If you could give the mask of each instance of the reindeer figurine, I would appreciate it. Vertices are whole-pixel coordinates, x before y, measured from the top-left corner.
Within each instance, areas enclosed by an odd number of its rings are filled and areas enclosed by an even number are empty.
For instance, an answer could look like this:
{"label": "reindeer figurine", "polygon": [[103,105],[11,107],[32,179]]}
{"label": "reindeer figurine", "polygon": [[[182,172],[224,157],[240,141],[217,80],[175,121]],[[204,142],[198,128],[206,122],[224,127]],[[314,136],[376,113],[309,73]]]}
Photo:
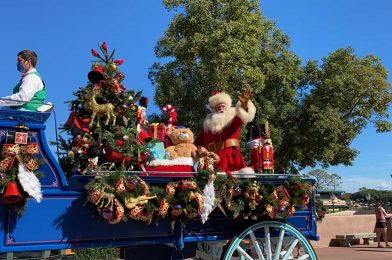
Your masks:
{"label": "reindeer figurine", "polygon": [[104,104],[98,104],[95,99],[95,96],[100,92],[97,90],[92,90],[91,92],[85,95],[84,108],[87,112],[92,112],[91,119],[91,123],[90,121],[89,127],[92,127],[95,118],[98,114],[97,123],[97,127],[100,127],[99,118],[100,115],[105,114],[106,118],[105,125],[108,125],[110,120],[112,120],[112,125],[115,126],[116,121],[116,117],[113,111],[114,111],[114,105],[110,103]]}

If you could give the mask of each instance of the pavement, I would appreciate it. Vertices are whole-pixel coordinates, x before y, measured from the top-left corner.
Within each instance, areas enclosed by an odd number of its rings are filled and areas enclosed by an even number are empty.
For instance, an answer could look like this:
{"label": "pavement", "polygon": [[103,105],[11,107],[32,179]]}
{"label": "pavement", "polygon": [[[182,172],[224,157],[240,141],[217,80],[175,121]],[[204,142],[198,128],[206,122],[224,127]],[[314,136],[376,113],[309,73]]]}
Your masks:
{"label": "pavement", "polygon": [[[315,249],[318,259],[319,260],[330,260],[341,259],[348,260],[352,259],[359,260],[392,260],[392,248],[377,248],[377,243],[375,243],[371,245],[357,245],[350,247],[331,247],[317,248]],[[384,246],[384,243],[381,244]]]}

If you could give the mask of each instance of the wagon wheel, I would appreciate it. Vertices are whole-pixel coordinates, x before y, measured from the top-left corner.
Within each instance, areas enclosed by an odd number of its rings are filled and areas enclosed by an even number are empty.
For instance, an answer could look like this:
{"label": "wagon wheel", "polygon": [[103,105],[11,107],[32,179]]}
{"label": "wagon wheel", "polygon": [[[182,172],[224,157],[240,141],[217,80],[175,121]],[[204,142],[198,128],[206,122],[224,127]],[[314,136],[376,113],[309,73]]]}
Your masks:
{"label": "wagon wheel", "polygon": [[317,257],[312,246],[306,237],[295,227],[289,224],[276,221],[265,221],[253,225],[246,229],[237,237],[233,238],[226,251],[224,258],[224,260],[245,259],[251,260],[256,259],[268,260],[289,259],[303,259],[316,260]]}

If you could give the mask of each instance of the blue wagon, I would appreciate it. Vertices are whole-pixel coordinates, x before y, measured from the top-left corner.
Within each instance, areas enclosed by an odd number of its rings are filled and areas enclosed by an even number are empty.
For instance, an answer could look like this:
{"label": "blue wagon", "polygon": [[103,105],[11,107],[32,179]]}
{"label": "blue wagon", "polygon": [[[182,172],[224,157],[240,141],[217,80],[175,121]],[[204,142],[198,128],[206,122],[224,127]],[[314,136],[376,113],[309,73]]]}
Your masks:
{"label": "blue wagon", "polygon": [[[0,139],[3,146],[7,141],[7,136],[14,131],[16,125],[22,123],[28,126],[30,135],[38,145],[39,152],[38,156],[43,162],[39,169],[45,176],[40,179],[43,197],[40,203],[28,197],[25,212],[20,216],[0,203],[0,233],[2,239],[0,243],[0,253],[33,251],[56,250],[96,247],[122,247],[172,244],[177,249],[174,257],[182,258],[181,252],[188,243],[198,242],[198,256],[202,258],[217,259],[222,256],[226,259],[318,259],[308,239],[318,241],[313,192],[308,207],[297,209],[296,213],[283,221],[274,220],[258,221],[233,219],[225,215],[218,209],[214,210],[205,224],[201,224],[199,218],[189,219],[184,226],[178,220],[173,227],[168,218],[161,219],[157,225],[141,223],[137,221],[131,220],[113,225],[104,222],[96,213],[93,206],[85,203],[86,192],[83,186],[95,176],[74,176],[67,181],[63,172],[49,148],[45,135],[45,122],[51,114],[49,113],[2,110],[0,114]],[[182,179],[175,176],[171,177],[149,176],[148,172],[143,172],[143,180],[150,184],[164,185],[169,182]],[[269,182],[279,185],[293,177],[289,175],[256,175],[252,176],[262,182]],[[303,181],[313,184],[314,179],[303,179]],[[128,174],[140,174],[136,172]]]}

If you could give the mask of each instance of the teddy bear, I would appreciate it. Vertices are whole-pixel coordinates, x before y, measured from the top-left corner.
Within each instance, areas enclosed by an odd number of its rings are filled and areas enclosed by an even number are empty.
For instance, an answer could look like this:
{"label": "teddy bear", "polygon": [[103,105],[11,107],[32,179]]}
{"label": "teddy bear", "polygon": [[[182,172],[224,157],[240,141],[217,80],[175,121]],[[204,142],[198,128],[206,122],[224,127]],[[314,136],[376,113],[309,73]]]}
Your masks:
{"label": "teddy bear", "polygon": [[193,132],[188,128],[169,128],[167,131],[167,135],[168,135],[173,144],[165,149],[166,151],[166,155],[167,159],[173,160],[177,158],[184,157],[191,157],[196,160],[197,156],[197,147],[193,144],[194,140]]}

